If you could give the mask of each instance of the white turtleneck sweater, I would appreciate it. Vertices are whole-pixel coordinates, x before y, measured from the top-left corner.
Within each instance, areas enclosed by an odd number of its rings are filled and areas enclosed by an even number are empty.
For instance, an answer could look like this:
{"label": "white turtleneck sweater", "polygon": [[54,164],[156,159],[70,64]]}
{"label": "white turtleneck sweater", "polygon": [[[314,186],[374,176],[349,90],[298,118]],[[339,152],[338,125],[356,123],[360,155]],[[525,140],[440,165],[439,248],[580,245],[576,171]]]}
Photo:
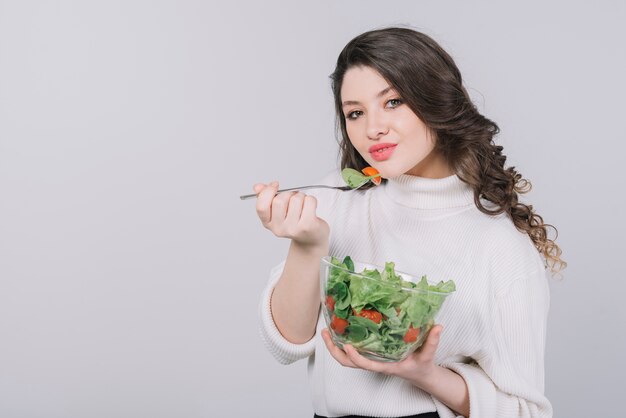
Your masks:
{"label": "white turtleneck sweater", "polygon": [[[544,393],[544,352],[549,301],[549,289],[543,260],[527,234],[518,231],[506,215],[490,216],[479,211],[474,204],[472,189],[455,175],[440,180],[402,175],[380,186],[363,191],[345,192],[318,190],[313,193],[318,201],[317,214],[330,224],[330,255],[383,265],[392,260],[397,270],[421,276],[425,273],[432,282],[454,279],[458,290],[446,300],[436,321],[444,326],[435,362],[454,371],[463,377],[469,389],[470,418],[552,417],[552,408]],[[308,373],[314,410],[318,414],[331,417],[353,414],[380,417],[399,417],[437,410],[441,418],[455,417],[454,413],[435,398],[401,378],[341,366],[327,351],[319,332],[327,325],[320,314],[316,335],[306,344],[293,344],[283,338],[272,319],[270,300],[272,291],[283,270],[284,261],[273,269],[260,303],[261,335],[268,349],[280,363],[287,364],[308,357]],[[320,184],[344,185],[339,172],[332,172]]]}

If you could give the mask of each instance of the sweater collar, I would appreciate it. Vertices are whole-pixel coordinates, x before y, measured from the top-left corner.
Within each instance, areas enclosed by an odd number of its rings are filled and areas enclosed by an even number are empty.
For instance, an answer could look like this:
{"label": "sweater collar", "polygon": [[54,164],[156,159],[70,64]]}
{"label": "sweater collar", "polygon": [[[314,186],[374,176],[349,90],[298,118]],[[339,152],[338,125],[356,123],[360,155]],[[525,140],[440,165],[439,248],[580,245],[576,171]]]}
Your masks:
{"label": "sweater collar", "polygon": [[474,204],[473,190],[469,185],[465,183],[455,174],[444,178],[438,179],[427,178],[404,174],[388,179],[386,184],[385,191],[388,197],[395,202],[405,206],[422,209],[441,209],[467,206]]}

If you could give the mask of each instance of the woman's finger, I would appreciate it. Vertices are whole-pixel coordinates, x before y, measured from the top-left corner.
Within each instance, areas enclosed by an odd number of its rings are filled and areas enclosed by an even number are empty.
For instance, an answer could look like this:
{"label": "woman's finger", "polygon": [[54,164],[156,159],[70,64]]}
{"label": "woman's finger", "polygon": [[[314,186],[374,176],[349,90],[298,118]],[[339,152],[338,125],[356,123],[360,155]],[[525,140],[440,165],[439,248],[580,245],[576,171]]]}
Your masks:
{"label": "woman's finger", "polygon": [[433,359],[437,350],[443,328],[441,325],[436,325],[430,330],[425,342],[420,350],[420,355],[426,359]]}
{"label": "woman's finger", "polygon": [[271,221],[272,215],[271,207],[272,201],[278,189],[278,182],[273,182],[259,191],[256,202],[256,208],[257,214],[261,221],[263,225],[267,227],[268,223]]}
{"label": "woman's finger", "polygon": [[302,214],[303,206],[305,199],[305,194],[301,192],[297,192],[289,199],[287,211],[285,220],[288,224],[293,225],[297,225],[300,219]]}
{"label": "woman's finger", "polygon": [[301,219],[316,219],[317,199],[314,197],[309,195],[305,195],[302,210]]}
{"label": "woman's finger", "polygon": [[368,359],[358,353],[356,349],[350,345],[345,345],[344,349],[348,358],[356,367],[376,372],[388,374],[389,372],[389,364]]}
{"label": "woman's finger", "polygon": [[284,223],[287,215],[287,211],[289,206],[289,202],[291,198],[296,192],[281,192],[274,197],[271,203],[271,209],[272,217],[270,223],[275,227],[280,225]]}
{"label": "woman's finger", "polygon": [[333,342],[328,329],[324,329],[321,333],[326,346],[332,357],[336,360],[342,365],[346,367],[350,367],[354,368],[355,366],[349,359],[344,351],[337,347]]}
{"label": "woman's finger", "polygon": [[253,188],[254,193],[258,195],[262,189],[266,187],[266,185],[262,183],[258,183],[254,185]]}

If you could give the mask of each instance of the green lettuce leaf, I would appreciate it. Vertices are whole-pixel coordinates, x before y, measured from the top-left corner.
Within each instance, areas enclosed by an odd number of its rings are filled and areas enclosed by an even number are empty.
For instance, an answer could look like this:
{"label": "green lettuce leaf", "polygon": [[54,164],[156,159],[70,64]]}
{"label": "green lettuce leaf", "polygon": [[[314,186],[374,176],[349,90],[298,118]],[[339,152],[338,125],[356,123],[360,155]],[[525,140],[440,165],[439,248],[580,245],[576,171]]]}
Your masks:
{"label": "green lettuce leaf", "polygon": [[343,179],[350,188],[356,188],[360,187],[369,181],[374,178],[380,177],[380,174],[372,176],[367,176],[356,170],[351,168],[344,168],[341,173]]}

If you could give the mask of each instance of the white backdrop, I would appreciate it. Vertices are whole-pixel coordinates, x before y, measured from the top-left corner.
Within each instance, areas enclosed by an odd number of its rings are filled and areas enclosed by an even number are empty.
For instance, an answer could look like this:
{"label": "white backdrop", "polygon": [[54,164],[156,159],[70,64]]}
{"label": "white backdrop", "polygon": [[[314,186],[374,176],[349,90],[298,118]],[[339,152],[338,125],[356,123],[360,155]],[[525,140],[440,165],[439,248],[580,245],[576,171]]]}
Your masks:
{"label": "white backdrop", "polygon": [[563,281],[553,281],[546,364],[546,391],[555,408],[555,417],[617,416],[622,409],[626,312],[623,264],[625,224],[623,158],[626,136],[622,125],[626,92],[626,7],[623,1],[530,1],[514,5],[503,2],[371,1],[366,0],[301,2],[253,1],[0,1],[0,417],[289,417],[312,417],[304,362],[282,367],[264,350],[257,332],[257,304],[269,270],[285,256],[287,243],[271,236],[256,219],[253,201],[238,200],[257,181],[279,180],[284,186],[306,185],[337,165],[332,98],[329,80],[338,53],[351,38],[367,30],[395,24],[409,25],[434,37],[453,55],[479,108],[502,128],[498,139],[509,159],[535,186],[527,198],[547,221],[559,227],[559,241],[569,265]]}

